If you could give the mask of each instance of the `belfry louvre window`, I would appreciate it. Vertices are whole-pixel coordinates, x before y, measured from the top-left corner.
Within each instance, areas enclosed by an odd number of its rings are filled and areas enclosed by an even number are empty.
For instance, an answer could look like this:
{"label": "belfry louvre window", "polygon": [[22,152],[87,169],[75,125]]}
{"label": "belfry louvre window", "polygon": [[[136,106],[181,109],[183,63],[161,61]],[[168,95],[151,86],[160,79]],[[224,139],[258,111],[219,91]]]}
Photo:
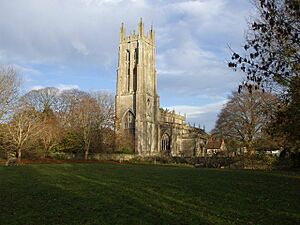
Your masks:
{"label": "belfry louvre window", "polygon": [[128,49],[126,52],[126,62],[128,63],[130,60],[130,51]]}
{"label": "belfry louvre window", "polygon": [[135,63],[136,64],[138,64],[138,48],[136,48],[134,53]]}
{"label": "belfry louvre window", "polygon": [[131,83],[130,78],[131,80],[130,75],[130,51],[128,50],[126,51],[126,55],[127,71],[127,92],[130,92],[130,81]]}

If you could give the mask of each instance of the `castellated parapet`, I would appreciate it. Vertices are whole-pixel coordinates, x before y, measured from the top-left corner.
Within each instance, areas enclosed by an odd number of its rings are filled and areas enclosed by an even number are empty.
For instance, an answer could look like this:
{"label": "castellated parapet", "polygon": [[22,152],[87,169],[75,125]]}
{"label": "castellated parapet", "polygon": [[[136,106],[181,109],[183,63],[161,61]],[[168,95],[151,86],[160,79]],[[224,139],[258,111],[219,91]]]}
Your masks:
{"label": "castellated parapet", "polygon": [[140,21],[138,25],[138,32],[136,35],[135,30],[128,36],[126,35],[126,31],[124,23],[122,23],[120,31],[120,43],[125,42],[135,41],[139,39],[143,39],[145,41],[150,44],[155,45],[155,33],[153,29],[153,26],[151,26],[150,31],[149,30],[145,36],[144,29],[144,25],[142,21],[142,19],[140,19]]}

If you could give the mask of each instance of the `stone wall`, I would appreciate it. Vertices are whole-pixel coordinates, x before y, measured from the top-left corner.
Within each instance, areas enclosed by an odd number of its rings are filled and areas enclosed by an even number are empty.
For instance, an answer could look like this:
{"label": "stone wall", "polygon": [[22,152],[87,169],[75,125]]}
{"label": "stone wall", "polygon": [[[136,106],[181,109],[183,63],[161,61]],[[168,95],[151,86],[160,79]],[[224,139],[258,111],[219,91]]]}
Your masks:
{"label": "stone wall", "polygon": [[121,162],[124,161],[128,161],[134,158],[136,156],[133,154],[108,154],[100,153],[102,154],[98,153],[100,154],[94,154],[89,157],[89,159],[101,160],[108,161],[117,161]]}

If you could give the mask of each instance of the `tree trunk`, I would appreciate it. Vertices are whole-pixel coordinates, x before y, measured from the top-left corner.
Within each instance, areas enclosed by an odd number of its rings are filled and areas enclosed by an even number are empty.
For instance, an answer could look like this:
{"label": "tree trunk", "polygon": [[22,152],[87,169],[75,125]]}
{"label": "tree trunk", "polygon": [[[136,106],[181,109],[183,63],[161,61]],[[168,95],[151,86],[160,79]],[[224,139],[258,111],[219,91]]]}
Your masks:
{"label": "tree trunk", "polygon": [[85,152],[84,159],[87,160],[88,158],[88,151],[86,150]]}
{"label": "tree trunk", "polygon": [[46,147],[45,146],[44,153],[43,157],[44,159],[48,157],[49,149]]}
{"label": "tree trunk", "polygon": [[18,163],[22,162],[21,161],[21,157],[22,153],[21,148],[18,148]]}
{"label": "tree trunk", "polygon": [[85,151],[84,158],[86,160],[88,160],[88,157],[89,149],[85,147]]}

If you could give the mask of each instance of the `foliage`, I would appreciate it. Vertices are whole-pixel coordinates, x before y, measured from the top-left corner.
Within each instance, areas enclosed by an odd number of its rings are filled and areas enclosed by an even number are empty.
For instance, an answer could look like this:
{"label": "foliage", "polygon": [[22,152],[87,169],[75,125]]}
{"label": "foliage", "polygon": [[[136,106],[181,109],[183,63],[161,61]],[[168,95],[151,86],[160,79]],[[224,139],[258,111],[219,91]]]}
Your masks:
{"label": "foliage", "polygon": [[243,56],[235,52],[232,54],[232,62],[229,63],[229,67],[239,68],[246,73],[248,82],[247,87],[250,89],[264,88],[264,85],[272,84],[279,85],[282,87],[289,88],[292,83],[293,77],[300,77],[300,68],[299,64],[300,56],[300,5],[299,1],[290,0],[255,0],[258,15],[251,24],[250,30],[246,38],[246,43],[244,47],[246,54]]}
{"label": "foliage", "polygon": [[279,169],[288,169],[299,168],[300,166],[300,152],[290,152],[286,150],[283,150],[281,153],[279,158],[275,166]]}
{"label": "foliage", "polygon": [[116,135],[115,140],[116,144],[116,148],[117,152],[126,153],[134,153],[134,137],[130,131],[119,131]]}
{"label": "foliage", "polygon": [[269,134],[273,137],[278,139],[283,137],[283,144],[288,151],[296,152],[300,150],[300,130],[299,132],[300,124],[300,78],[293,78],[293,82],[291,85],[291,89],[287,92],[290,97],[290,101],[286,101],[282,102],[276,113],[272,122],[269,127]]}
{"label": "foliage", "polygon": [[299,138],[300,133],[298,130],[300,118],[299,108],[300,74],[300,2],[296,0],[254,0],[257,10],[257,16],[251,24],[244,48],[245,50],[245,55],[234,52],[232,56],[232,61],[227,65],[235,69],[239,68],[247,74],[245,85],[239,85],[239,91],[245,87],[251,92],[257,89],[261,89],[264,91],[269,88],[278,93],[282,100],[281,105],[273,120],[272,126],[268,127],[275,138],[285,138],[284,145],[288,150],[297,151],[300,149]]}
{"label": "foliage", "polygon": [[124,147],[125,148],[122,148],[115,152],[118,152],[116,153],[129,154],[134,154],[134,150],[132,148],[128,148]]}
{"label": "foliage", "polygon": [[78,134],[69,130],[65,133],[65,135],[64,136],[57,147],[57,151],[55,152],[59,152],[74,153],[78,153],[82,151],[84,143],[83,144],[82,140]]}

